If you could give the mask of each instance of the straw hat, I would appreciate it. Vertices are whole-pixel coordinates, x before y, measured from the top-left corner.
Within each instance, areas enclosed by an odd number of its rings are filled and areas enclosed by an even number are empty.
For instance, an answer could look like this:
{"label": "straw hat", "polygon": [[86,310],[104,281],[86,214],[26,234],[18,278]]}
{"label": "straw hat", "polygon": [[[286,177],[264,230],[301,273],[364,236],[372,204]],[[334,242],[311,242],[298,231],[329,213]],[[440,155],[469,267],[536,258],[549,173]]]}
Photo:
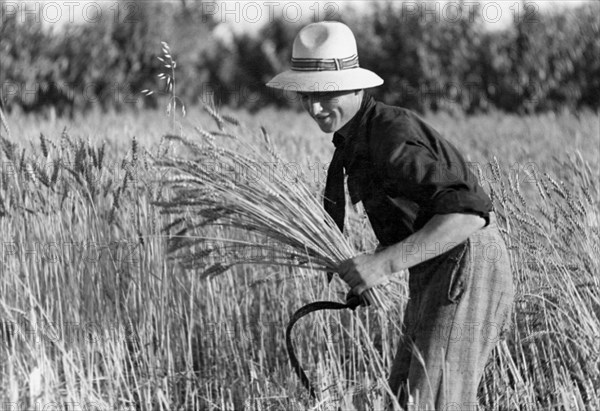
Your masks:
{"label": "straw hat", "polygon": [[314,23],[307,25],[299,32],[294,41],[292,54],[291,69],[279,74],[266,84],[269,87],[293,91],[311,92],[328,91],[342,91],[368,88],[381,85],[384,81],[378,75],[370,71],[359,67],[356,42],[352,31],[343,23],[326,21]]}

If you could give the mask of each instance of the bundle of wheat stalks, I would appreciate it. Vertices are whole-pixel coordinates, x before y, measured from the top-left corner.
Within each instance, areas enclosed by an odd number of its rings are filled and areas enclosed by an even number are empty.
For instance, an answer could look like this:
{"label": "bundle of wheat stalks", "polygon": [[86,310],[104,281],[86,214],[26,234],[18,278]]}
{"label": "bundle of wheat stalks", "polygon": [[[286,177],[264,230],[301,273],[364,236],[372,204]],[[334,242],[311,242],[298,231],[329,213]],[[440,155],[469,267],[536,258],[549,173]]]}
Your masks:
{"label": "bundle of wheat stalks", "polygon": [[[261,264],[302,267],[332,273],[341,262],[358,254],[321,205],[316,194],[303,179],[301,173],[284,172],[287,165],[275,150],[265,129],[261,128],[256,142],[244,141],[240,136],[223,131],[223,123],[219,122],[221,131],[209,132],[196,128],[200,140],[195,141],[180,135],[167,135],[164,139],[181,143],[186,149],[186,156],[165,156],[157,160],[156,164],[169,170],[162,182],[172,189],[170,199],[156,202],[164,214],[173,214],[175,218],[166,231],[180,230],[170,237],[169,254],[187,268],[202,268],[204,276],[217,275],[238,264]],[[365,291],[362,296],[376,308],[389,309],[402,297],[401,288],[390,283]]]}

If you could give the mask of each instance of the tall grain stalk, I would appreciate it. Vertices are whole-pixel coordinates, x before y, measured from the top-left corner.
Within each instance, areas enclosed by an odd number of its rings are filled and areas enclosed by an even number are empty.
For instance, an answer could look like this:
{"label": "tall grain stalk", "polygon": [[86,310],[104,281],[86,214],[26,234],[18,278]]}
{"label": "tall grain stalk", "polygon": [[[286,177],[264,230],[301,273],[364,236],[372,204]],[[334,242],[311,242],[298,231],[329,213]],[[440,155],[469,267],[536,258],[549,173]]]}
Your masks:
{"label": "tall grain stalk", "polygon": [[[181,110],[181,114],[184,118],[186,114],[186,108],[184,103],[176,93],[175,67],[176,68],[177,64],[173,57],[170,47],[167,42],[161,41],[163,56],[157,58],[162,64],[165,70],[157,75],[158,79],[165,80],[165,90],[159,93],[169,95],[166,111],[166,113],[170,120],[170,128],[171,132],[175,132],[175,118],[179,104]],[[147,97],[153,95],[156,91],[148,89],[145,89],[140,92]]]}
{"label": "tall grain stalk", "polygon": [[11,139],[11,135],[7,120],[4,111],[4,105],[2,99],[1,92],[0,95],[0,138],[1,136],[1,130],[3,127],[7,134],[7,136],[9,140]]}

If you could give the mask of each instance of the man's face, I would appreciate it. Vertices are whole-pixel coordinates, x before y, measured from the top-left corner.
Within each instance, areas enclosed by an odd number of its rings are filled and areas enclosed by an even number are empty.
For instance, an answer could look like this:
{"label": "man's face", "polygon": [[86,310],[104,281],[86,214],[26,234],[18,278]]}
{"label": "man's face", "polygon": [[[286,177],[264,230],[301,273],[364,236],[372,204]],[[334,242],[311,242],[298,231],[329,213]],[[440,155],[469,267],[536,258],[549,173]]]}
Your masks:
{"label": "man's face", "polygon": [[360,108],[362,97],[362,93],[355,91],[340,91],[338,92],[299,92],[303,108],[307,111],[316,122],[322,131],[328,133],[332,133],[337,131],[345,125],[356,113]]}

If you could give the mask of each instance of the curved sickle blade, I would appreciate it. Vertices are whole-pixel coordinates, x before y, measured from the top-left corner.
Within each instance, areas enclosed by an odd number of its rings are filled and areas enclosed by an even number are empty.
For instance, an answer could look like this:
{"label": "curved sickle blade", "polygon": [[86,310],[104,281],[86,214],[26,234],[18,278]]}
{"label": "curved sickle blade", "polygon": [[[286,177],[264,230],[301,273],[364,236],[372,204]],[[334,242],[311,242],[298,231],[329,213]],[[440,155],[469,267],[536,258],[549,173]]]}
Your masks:
{"label": "curved sickle blade", "polygon": [[341,303],[329,301],[318,301],[306,305],[297,310],[292,316],[286,330],[286,335],[285,337],[288,354],[292,367],[306,389],[308,390],[311,397],[316,399],[316,394],[314,389],[310,383],[295,354],[291,338],[291,334],[294,324],[303,317],[315,311],[328,309],[331,310],[350,309],[354,310],[360,303],[360,298],[352,299],[346,303]]}

